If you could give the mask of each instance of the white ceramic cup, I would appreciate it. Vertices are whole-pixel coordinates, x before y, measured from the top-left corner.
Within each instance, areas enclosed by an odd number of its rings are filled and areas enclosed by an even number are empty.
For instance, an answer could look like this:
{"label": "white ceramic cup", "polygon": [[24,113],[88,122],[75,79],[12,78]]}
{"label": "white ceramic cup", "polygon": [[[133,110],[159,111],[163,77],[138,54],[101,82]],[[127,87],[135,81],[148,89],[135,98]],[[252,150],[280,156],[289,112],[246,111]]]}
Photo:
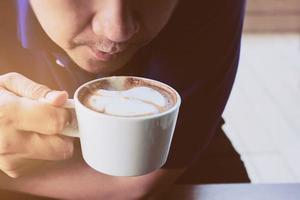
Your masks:
{"label": "white ceramic cup", "polygon": [[161,86],[174,94],[176,98],[175,104],[169,109],[161,113],[151,115],[132,117],[126,117],[114,116],[94,111],[83,105],[79,98],[80,93],[89,85],[102,80],[123,78],[114,76],[97,79],[84,84],[77,89],[74,95],[74,100],[70,100],[63,106],[70,109],[75,107],[75,111],[78,125],[78,129],[68,127],[63,131],[63,135],[75,137],[79,137],[81,145],[83,157],[87,164],[94,169],[105,174],[117,176],[136,176],[145,174],[160,168],[166,162],[170,146],[176,123],[181,100],[179,94],[171,87],[163,83],[150,79],[135,77],[131,78],[140,79]]}

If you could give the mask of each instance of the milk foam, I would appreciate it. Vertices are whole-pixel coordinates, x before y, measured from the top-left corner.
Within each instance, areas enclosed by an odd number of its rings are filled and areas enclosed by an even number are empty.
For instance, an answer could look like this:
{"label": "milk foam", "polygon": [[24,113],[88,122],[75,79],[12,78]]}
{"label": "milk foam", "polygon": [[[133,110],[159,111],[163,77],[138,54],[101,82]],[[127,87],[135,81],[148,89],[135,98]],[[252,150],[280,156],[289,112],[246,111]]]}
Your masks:
{"label": "milk foam", "polygon": [[145,115],[159,113],[162,107],[166,106],[167,104],[165,97],[159,92],[151,88],[143,86],[135,87],[128,90],[118,91],[113,91],[109,90],[101,89],[96,90],[88,99],[87,103],[91,108],[104,113],[113,115],[124,116],[132,116]]}

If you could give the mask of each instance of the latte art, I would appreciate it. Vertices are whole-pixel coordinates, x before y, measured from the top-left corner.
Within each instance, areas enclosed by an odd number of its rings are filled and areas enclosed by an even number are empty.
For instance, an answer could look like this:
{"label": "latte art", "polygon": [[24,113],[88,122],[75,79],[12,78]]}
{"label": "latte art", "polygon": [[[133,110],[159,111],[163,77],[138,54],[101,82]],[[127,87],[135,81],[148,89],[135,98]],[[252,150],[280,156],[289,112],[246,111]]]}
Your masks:
{"label": "latte art", "polygon": [[117,116],[128,117],[140,116],[157,114],[165,111],[174,105],[174,100],[172,95],[168,91],[161,86],[153,85],[146,81],[138,81],[130,79],[124,79],[118,78],[113,81],[107,82],[97,83],[88,88],[87,92],[84,96],[83,101],[84,105],[91,109],[101,113]]}
{"label": "latte art", "polygon": [[136,87],[128,90],[122,91],[111,91],[102,89],[96,90],[92,96],[88,100],[87,104],[93,109],[107,114],[123,116],[129,116],[146,115],[153,114],[161,112],[164,107],[165,107],[167,103],[162,95],[154,89],[146,87]]}
{"label": "latte art", "polygon": [[113,97],[121,97],[131,99],[136,99],[141,101],[148,102],[148,103],[152,102],[152,103],[162,107],[165,106],[166,102],[165,99],[162,94],[161,94],[157,91],[151,88],[143,86],[139,86],[141,87],[135,87],[128,90],[122,91],[111,91],[103,89],[100,89],[97,91],[95,93],[102,96]]}

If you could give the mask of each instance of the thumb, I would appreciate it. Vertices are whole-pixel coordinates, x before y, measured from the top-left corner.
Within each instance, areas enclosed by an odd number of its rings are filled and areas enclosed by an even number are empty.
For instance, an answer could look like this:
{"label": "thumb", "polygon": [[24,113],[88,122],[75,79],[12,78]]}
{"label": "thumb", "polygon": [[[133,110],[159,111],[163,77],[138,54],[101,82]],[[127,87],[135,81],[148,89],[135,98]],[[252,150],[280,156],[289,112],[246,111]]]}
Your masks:
{"label": "thumb", "polygon": [[68,94],[66,92],[62,91],[54,91],[50,89],[46,86],[35,82],[20,74],[13,72],[0,76],[0,86],[1,86],[17,95],[22,97],[26,97],[32,99],[43,99],[52,104],[58,106],[62,105],[66,100],[68,98]]}
{"label": "thumb", "polygon": [[49,103],[55,106],[61,106],[65,103],[68,98],[68,93],[65,91],[61,91],[53,90],[51,91],[50,91],[45,95],[43,99],[48,103]]}

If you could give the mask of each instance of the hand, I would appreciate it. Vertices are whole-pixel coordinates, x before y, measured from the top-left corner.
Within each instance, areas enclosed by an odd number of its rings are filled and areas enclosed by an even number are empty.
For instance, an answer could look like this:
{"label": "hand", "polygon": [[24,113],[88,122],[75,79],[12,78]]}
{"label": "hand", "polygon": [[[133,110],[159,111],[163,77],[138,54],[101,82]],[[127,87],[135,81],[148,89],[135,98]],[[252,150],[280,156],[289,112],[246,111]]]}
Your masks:
{"label": "hand", "polygon": [[17,73],[8,73],[0,76],[0,169],[10,177],[17,177],[27,172],[38,165],[44,160],[62,160],[71,157],[73,152],[73,142],[72,138],[66,137],[59,135],[69,120],[69,115],[68,111],[59,107],[68,99],[68,94],[63,91],[54,91],[43,85],[35,83],[22,75]]}

